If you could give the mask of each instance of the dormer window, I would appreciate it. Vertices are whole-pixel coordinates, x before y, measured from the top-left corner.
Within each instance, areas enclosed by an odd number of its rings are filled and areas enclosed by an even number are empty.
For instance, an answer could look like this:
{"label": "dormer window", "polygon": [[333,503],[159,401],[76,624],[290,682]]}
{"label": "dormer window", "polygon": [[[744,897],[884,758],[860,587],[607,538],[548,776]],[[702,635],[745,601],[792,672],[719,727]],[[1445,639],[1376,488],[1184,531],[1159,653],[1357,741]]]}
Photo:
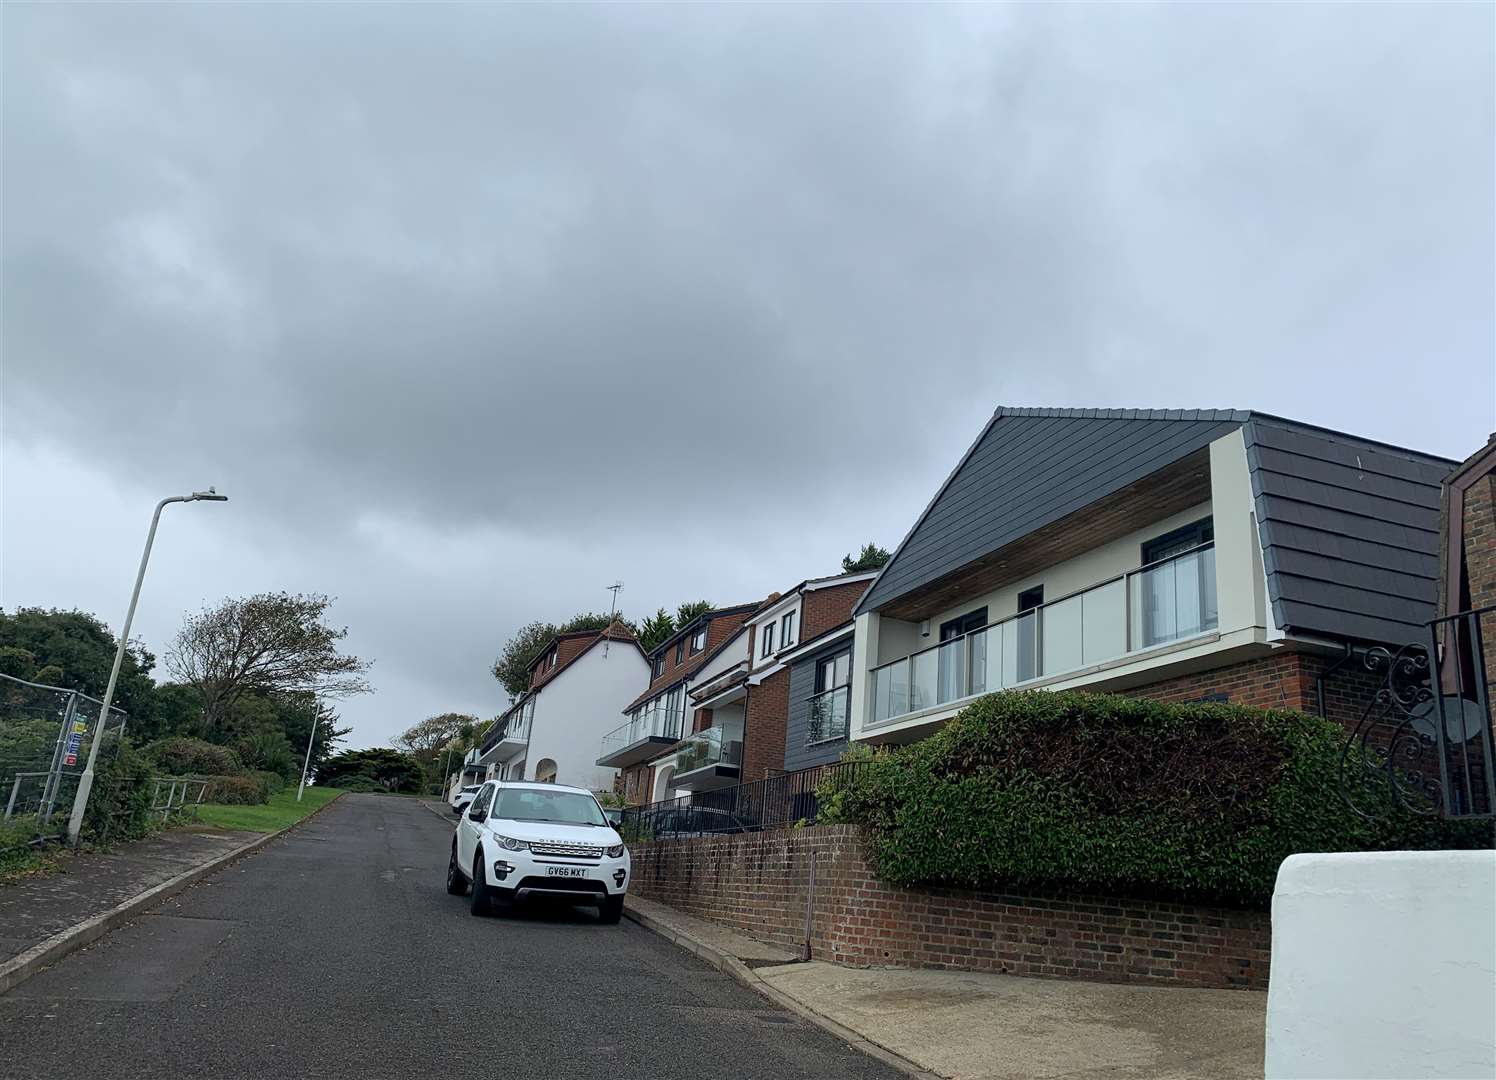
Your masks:
{"label": "dormer window", "polygon": [[678,665],[684,661],[686,642],[684,638],[677,642],[675,653],[675,663]]}
{"label": "dormer window", "polygon": [[704,624],[694,632],[690,640],[690,653],[694,655],[701,652],[705,649],[707,641],[707,629]]}
{"label": "dormer window", "polygon": [[772,621],[760,626],[761,642],[760,658],[768,658],[774,651],[774,635],[775,625]]}
{"label": "dormer window", "polygon": [[662,654],[654,658],[653,665],[653,677],[657,678],[664,674],[665,660],[664,655]]}
{"label": "dormer window", "polygon": [[784,615],[781,621],[780,632],[780,646],[782,650],[788,648],[795,642],[795,622],[796,612],[792,610]]}
{"label": "dormer window", "polygon": [[558,654],[556,651],[552,651],[549,656],[548,661],[548,666],[553,669],[556,665],[558,660]]}

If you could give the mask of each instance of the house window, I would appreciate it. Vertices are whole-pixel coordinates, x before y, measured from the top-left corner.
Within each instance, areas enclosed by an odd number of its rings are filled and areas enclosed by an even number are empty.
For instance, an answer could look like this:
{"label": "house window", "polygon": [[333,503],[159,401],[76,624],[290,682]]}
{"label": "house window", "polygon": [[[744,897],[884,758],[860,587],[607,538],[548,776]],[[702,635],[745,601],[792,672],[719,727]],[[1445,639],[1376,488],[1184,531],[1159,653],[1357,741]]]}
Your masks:
{"label": "house window", "polygon": [[815,684],[816,692],[820,693],[849,685],[850,675],[851,651],[846,651],[817,662]]}
{"label": "house window", "polygon": [[1141,592],[1142,646],[1149,647],[1206,631],[1218,625],[1214,550],[1207,546],[1213,542],[1213,520],[1206,518],[1146,542],[1141,546],[1142,571],[1139,575]]}
{"label": "house window", "polygon": [[693,634],[690,641],[690,653],[694,655],[704,650],[707,642],[707,629],[705,624],[696,630]]}
{"label": "house window", "polygon": [[775,625],[772,621],[760,626],[761,640],[761,647],[760,658],[768,658],[773,652],[774,632]]}
{"label": "house window", "polygon": [[1019,593],[1017,604],[1019,618],[1013,623],[1017,634],[1016,663],[1017,680],[1022,681],[1034,678],[1039,674],[1039,621],[1036,612],[1044,603],[1043,585],[1039,585]]}
{"label": "house window", "polygon": [[685,654],[686,641],[683,639],[677,643],[675,653],[675,663],[678,665],[683,662]]}
{"label": "house window", "polygon": [[552,669],[556,666],[558,658],[558,653],[554,650],[549,657],[549,665]]}
{"label": "house window", "polygon": [[654,659],[653,664],[653,677],[657,678],[664,674],[665,659],[663,653]]}
{"label": "house window", "polygon": [[783,616],[780,627],[780,649],[789,648],[794,642],[795,611],[790,611]]}

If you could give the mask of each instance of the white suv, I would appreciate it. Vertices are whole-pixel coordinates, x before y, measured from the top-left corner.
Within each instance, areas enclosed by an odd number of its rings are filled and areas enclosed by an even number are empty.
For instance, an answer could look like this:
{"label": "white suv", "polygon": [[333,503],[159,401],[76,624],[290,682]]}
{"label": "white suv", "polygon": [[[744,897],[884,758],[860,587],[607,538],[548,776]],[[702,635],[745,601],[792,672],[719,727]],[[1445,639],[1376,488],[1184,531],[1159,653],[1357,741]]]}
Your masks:
{"label": "white suv", "polygon": [[630,855],[618,834],[609,824],[595,796],[585,789],[538,783],[488,782],[483,784],[455,829],[447,875],[447,891],[457,896],[470,891],[473,914],[485,914],[494,902],[505,904],[532,898],[596,905],[603,923],[619,923],[631,869]]}

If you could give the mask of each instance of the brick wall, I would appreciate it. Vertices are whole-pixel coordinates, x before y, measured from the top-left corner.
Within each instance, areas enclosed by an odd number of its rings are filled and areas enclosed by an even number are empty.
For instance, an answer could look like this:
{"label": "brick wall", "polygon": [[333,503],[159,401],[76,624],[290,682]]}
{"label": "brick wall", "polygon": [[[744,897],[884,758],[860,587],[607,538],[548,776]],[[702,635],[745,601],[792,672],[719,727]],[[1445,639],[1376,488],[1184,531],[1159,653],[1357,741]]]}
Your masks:
{"label": "brick wall", "polygon": [[[1465,489],[1463,500],[1463,552],[1472,610],[1496,605],[1496,474],[1488,474]],[[1496,612],[1481,616],[1481,630],[1485,647],[1487,685],[1496,689]]]}
{"label": "brick wall", "polygon": [[632,892],[793,949],[803,944],[810,861],[816,858],[811,943],[812,957],[850,965],[950,969],[1175,986],[1264,989],[1267,983],[1270,948],[1269,916],[1264,912],[1073,894],[899,888],[876,880],[855,826],[822,826],[794,830],[655,842],[634,847]]}
{"label": "brick wall", "polygon": [[802,595],[801,629],[798,637],[798,641],[807,641],[850,620],[853,609],[868,585],[869,581],[859,581],[847,584],[804,591]]}
{"label": "brick wall", "polygon": [[[1261,708],[1292,709],[1317,714],[1316,678],[1338,658],[1291,652],[1281,652],[1269,656],[1203,672],[1199,672],[1121,691],[1123,695],[1174,703],[1194,702],[1220,695],[1231,703]],[[1326,711],[1330,719],[1352,728],[1376,692],[1379,682],[1356,661],[1340,666],[1325,683]]]}
{"label": "brick wall", "polygon": [[749,688],[745,711],[742,780],[748,782],[783,773],[790,672],[788,668],[782,668],[763,682]]}

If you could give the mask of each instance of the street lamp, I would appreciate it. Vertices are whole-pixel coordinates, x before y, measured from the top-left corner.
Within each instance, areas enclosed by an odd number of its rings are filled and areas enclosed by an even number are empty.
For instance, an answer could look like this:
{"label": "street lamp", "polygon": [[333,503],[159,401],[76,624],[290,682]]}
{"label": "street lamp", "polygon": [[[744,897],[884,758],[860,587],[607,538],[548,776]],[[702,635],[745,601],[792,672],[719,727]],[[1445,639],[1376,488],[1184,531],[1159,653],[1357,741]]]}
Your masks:
{"label": "street lamp", "polygon": [[186,496],[175,496],[162,499],[155,508],[126,616],[119,638],[116,654],[93,733],[85,768],[80,778],[68,826],[69,844],[77,844],[93,781],[97,756],[125,652],[148,561],[162,510],[167,504],[200,501],[227,502],[227,496],[217,493],[215,488],[210,487],[205,491],[198,491]]}

